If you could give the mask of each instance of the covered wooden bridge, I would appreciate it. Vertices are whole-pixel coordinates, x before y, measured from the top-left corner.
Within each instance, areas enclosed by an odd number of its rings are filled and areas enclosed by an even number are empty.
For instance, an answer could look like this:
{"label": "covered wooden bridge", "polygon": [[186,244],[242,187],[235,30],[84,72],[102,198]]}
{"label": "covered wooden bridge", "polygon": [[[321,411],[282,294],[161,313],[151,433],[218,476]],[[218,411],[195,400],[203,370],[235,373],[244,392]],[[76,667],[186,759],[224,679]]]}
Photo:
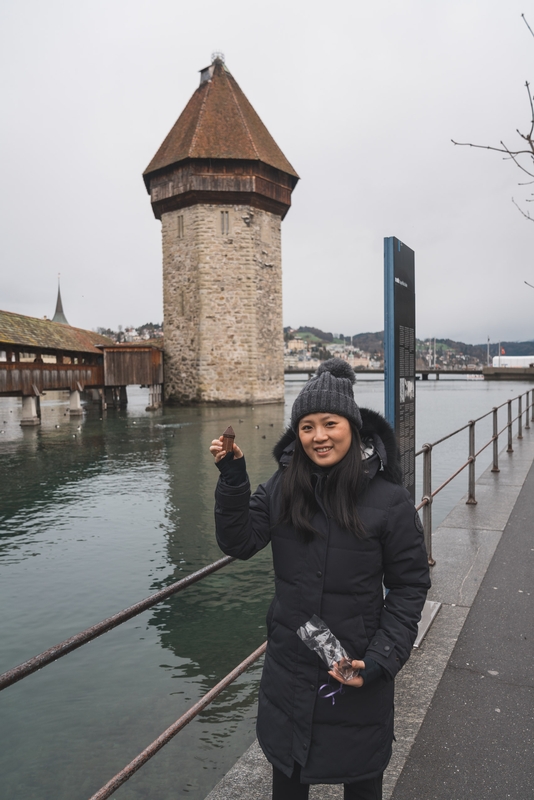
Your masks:
{"label": "covered wooden bridge", "polygon": [[157,408],[161,403],[161,389],[163,382],[163,355],[161,349],[150,344],[119,345],[99,334],[49,320],[30,317],[0,310],[0,396],[20,396],[23,404],[22,425],[36,425],[40,423],[39,397],[48,390],[68,390],[70,394],[70,414],[74,416],[83,413],[80,401],[82,392],[91,392],[94,399],[100,399],[104,408],[111,404],[126,404],[126,385],[147,385],[150,390],[149,408]]}

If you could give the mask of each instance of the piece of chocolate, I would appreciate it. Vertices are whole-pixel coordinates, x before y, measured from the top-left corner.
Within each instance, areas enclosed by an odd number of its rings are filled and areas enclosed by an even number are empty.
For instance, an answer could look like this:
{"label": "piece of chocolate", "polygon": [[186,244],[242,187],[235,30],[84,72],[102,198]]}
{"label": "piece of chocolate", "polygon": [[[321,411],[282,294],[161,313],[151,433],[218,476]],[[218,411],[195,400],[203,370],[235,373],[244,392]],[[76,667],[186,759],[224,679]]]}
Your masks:
{"label": "piece of chocolate", "polygon": [[235,433],[232,426],[228,426],[226,430],[223,433],[223,438],[222,443],[223,451],[227,452],[233,452],[233,448],[235,437]]}

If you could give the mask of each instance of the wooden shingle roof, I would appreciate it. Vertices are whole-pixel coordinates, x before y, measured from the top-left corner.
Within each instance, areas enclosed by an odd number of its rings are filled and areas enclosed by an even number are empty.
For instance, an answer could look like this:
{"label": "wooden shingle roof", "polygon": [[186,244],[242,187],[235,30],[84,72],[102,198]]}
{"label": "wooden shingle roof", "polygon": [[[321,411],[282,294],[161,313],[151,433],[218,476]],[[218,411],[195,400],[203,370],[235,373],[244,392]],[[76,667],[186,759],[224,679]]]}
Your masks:
{"label": "wooden shingle roof", "polygon": [[100,346],[114,344],[110,339],[95,332],[77,328],[45,319],[35,318],[6,311],[0,311],[0,349],[5,349],[5,345],[13,345],[20,347],[37,348],[41,350],[60,350],[68,352],[84,352],[101,353],[96,344]]}
{"label": "wooden shingle roof", "polygon": [[221,59],[216,58],[211,66],[202,72],[202,82],[143,174],[148,189],[149,177],[153,173],[188,159],[223,159],[259,161],[299,179],[297,174],[276,143],[233,77]]}

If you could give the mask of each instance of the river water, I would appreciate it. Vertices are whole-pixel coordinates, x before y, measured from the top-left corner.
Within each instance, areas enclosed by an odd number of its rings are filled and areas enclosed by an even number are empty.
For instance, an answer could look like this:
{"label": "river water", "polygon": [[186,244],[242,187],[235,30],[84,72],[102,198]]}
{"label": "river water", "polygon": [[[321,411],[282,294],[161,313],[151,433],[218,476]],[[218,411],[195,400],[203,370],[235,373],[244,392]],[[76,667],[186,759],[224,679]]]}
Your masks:
{"label": "river water", "polygon": [[[230,423],[236,429],[253,485],[267,478],[275,468],[270,452],[288,420],[291,403],[304,382],[295,376],[286,382],[286,404],[248,408],[170,408],[146,413],[147,395],[143,390],[130,388],[128,409],[102,411],[89,405],[83,420],[69,420],[67,395],[50,392],[42,401],[42,425],[37,429],[20,428],[20,401],[0,397],[0,673],[221,557],[213,536],[213,492],[217,474],[207,447]],[[265,639],[264,617],[271,597],[272,568],[266,551],[249,562],[228,567],[0,693],[0,800],[86,800]],[[256,665],[239,679],[114,795],[121,800],[201,800],[253,739],[256,691],[261,665]],[[437,439],[532,386],[520,384],[443,379],[417,383],[417,447]],[[436,449],[434,476],[436,486],[467,458],[466,433]],[[356,388],[358,404],[383,411],[383,381],[359,378]],[[433,504],[436,525],[467,490],[464,473]],[[479,446],[491,436],[490,417],[477,433]],[[490,447],[477,463],[477,475],[491,462]]]}

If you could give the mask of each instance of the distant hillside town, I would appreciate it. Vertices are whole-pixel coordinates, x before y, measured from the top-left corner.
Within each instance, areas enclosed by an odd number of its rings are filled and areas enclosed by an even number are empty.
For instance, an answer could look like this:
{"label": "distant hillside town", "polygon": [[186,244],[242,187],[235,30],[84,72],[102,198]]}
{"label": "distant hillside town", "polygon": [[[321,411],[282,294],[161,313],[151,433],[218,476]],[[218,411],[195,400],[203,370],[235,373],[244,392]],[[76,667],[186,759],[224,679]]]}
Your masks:
{"label": "distant hillside town", "polygon": [[163,325],[159,323],[148,322],[136,328],[132,326],[126,327],[119,325],[117,331],[100,327],[96,329],[97,333],[110,339],[118,343],[145,343],[150,340],[159,339],[163,339]]}
{"label": "distant hillside town", "polygon": [[[316,366],[323,360],[335,356],[346,359],[355,370],[380,369],[384,367],[384,332],[362,333],[349,336],[339,333],[329,333],[313,327],[300,327],[296,329],[287,326],[284,330],[284,362],[287,367]],[[534,340],[525,342],[506,342],[471,345],[447,339],[416,339],[416,367],[420,369],[428,368],[445,369],[478,369],[491,363],[492,358],[499,355],[518,356],[531,355],[534,351]]]}
{"label": "distant hillside town", "polygon": [[[314,327],[302,326],[296,329],[289,326],[284,328],[284,363],[286,367],[317,367],[321,361],[336,356],[347,360],[355,370],[382,369],[384,365],[384,332],[369,332],[350,335],[327,332]],[[525,356],[534,353],[534,341],[490,343],[473,345],[448,339],[416,339],[416,366],[420,369],[428,368],[459,369],[478,369],[489,364],[494,356]],[[117,330],[97,327],[96,332],[118,343],[131,343],[164,340],[163,324],[149,322],[137,327],[119,325]]]}

